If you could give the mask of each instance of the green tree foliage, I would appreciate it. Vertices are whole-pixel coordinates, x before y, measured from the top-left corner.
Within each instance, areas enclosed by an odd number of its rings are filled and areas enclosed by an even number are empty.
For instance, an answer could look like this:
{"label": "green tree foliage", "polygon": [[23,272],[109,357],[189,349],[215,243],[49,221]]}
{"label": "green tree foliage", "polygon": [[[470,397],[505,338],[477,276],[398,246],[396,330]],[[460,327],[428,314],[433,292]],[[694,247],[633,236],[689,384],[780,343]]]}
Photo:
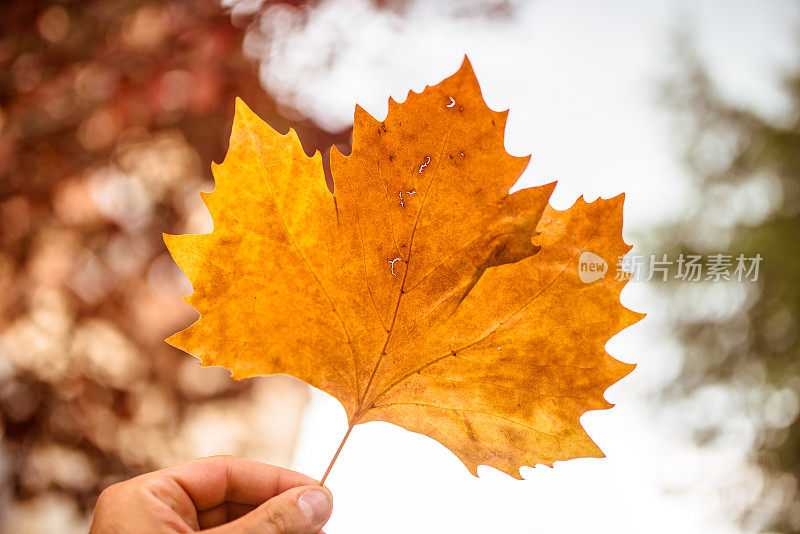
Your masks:
{"label": "green tree foliage", "polygon": [[[765,474],[759,501],[741,517],[745,526],[760,524],[776,532],[800,532],[800,504],[797,497],[800,480],[800,420],[797,415],[800,392],[800,211],[800,67],[783,85],[790,105],[787,112],[778,118],[732,104],[720,95],[703,65],[690,54],[684,54],[684,75],[668,84],[665,96],[676,113],[679,136],[685,152],[686,164],[698,187],[697,204],[688,208],[686,217],[663,228],[657,234],[662,242],[650,244],[654,253],[711,255],[717,253],[763,257],[757,282],[744,284],[733,281],[711,289],[708,282],[690,289],[685,281],[659,285],[672,306],[671,325],[686,350],[680,377],[669,394],[687,396],[704,388],[721,386],[735,390],[756,430],[752,455]],[[706,444],[718,438],[719,426],[711,422],[695,431],[698,441]],[[720,310],[702,312],[704,298],[727,302]]]}

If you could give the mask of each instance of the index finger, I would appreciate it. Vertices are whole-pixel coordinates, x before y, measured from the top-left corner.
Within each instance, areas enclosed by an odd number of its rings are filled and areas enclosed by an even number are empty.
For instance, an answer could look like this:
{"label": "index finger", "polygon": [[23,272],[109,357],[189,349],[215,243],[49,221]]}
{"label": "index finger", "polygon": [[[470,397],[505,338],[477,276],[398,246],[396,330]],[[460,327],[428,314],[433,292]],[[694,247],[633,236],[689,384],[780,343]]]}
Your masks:
{"label": "index finger", "polygon": [[168,476],[180,485],[191,499],[198,511],[207,510],[228,502],[252,505],[259,505],[276,495],[296,486],[320,484],[317,480],[292,470],[242,458],[227,456],[216,456],[181,464],[162,470],[160,474]]}

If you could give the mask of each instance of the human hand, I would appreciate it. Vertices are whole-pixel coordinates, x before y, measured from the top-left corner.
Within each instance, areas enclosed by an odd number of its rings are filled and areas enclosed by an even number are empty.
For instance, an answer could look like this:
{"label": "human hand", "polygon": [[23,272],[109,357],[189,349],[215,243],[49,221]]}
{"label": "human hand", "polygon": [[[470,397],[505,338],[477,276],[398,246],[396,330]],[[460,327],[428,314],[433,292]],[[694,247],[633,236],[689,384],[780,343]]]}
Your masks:
{"label": "human hand", "polygon": [[332,496],[328,490],[309,477],[293,471],[241,458],[218,456],[193,461],[143,475],[111,486],[102,492],[95,508],[90,534],[184,534],[201,530],[206,534],[318,534],[330,515],[332,507]]}

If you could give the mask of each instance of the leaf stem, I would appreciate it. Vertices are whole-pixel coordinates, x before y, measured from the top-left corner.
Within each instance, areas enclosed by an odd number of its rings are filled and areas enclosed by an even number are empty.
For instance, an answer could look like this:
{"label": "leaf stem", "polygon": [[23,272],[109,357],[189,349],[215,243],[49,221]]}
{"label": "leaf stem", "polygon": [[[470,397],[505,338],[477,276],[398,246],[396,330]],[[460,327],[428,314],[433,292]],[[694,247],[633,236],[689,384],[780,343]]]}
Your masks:
{"label": "leaf stem", "polygon": [[351,423],[348,428],[332,459],[323,476],[320,482],[320,486],[324,485],[325,482],[343,447],[355,425],[355,423]]}

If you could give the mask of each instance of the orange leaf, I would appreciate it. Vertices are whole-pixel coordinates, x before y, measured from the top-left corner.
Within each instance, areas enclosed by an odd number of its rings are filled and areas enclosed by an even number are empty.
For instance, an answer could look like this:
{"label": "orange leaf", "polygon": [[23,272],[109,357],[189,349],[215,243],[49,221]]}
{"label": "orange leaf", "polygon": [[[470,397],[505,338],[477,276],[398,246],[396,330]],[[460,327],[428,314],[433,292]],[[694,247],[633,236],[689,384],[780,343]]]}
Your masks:
{"label": "orange leaf", "polygon": [[330,156],[335,193],[326,188],[320,153],[307,158],[294,131],[280,136],[238,100],[229,150],[223,164],[214,167],[216,190],[203,196],[216,225],[212,234],[165,236],[168,248],[195,288],[187,300],[202,315],[199,321],[168,339],[169,343],[200,358],[204,365],[224,365],[236,379],[278,373],[290,374],[336,397],[345,407],[350,427],[378,419],[433,437],[454,452],[474,475],[479,464],[491,465],[519,479],[520,466],[603,454],[581,428],[579,418],[585,411],[611,407],[602,397],[606,388],[633,370],[604,353],[606,340],[641,317],[618,304],[623,283],[608,276],[587,284],[579,279],[578,258],[585,250],[611,261],[630,250],[621,238],[623,197],[576,204],[565,212],[547,206],[555,184],[509,192],[530,159],[509,156],[503,147],[506,113],[488,109],[467,59],[455,75],[399,104],[390,99],[388,116],[383,123],[356,106],[352,155],[346,157],[334,150]]}

